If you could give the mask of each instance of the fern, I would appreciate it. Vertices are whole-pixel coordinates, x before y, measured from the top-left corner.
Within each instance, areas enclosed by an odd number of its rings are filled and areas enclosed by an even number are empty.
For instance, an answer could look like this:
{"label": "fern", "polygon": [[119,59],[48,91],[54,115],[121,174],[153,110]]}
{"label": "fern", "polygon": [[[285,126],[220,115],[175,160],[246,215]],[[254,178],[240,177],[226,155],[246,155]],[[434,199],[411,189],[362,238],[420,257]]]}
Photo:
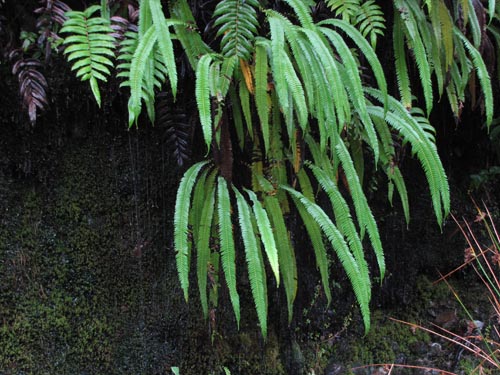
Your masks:
{"label": "fern", "polygon": [[173,96],[175,98],[177,90],[177,75],[175,63],[175,59],[171,37],[167,22],[164,16],[161,4],[161,0],[149,0],[149,5],[157,37],[159,50],[163,59],[163,63],[166,68],[170,82]]}
{"label": "fern", "polygon": [[210,255],[210,250],[209,243],[213,217],[215,204],[215,172],[213,172],[206,181],[206,186],[207,192],[203,195],[204,200],[202,206],[199,224],[199,231],[197,234],[197,241],[196,245],[197,253],[197,272],[198,286],[203,313],[206,319],[208,312],[208,306],[206,289],[207,287],[207,272]]}
{"label": "fern", "polygon": [[196,75],[196,99],[200,116],[200,121],[202,126],[205,142],[208,150],[210,149],[210,145],[212,141],[212,118],[210,102],[210,89],[209,85],[210,75],[210,66],[213,57],[210,53],[206,55],[202,56],[197,66]]}
{"label": "fern", "polygon": [[297,291],[297,268],[294,250],[291,243],[289,234],[285,223],[282,209],[278,200],[276,197],[267,194],[264,198],[265,208],[275,232],[276,244],[278,252],[278,256],[282,278],[287,300],[288,316],[289,325],[293,315],[293,305]]}
{"label": "fern", "polygon": [[236,196],[238,211],[239,222],[244,245],[251,289],[255,306],[263,337],[266,338],[267,334],[267,302],[266,275],[260,247],[257,240],[257,236],[253,228],[251,211],[249,206],[241,193],[233,186],[233,190]]}
{"label": "fern", "polygon": [[260,120],[262,136],[264,143],[264,149],[266,153],[269,149],[269,116],[270,112],[269,99],[267,92],[268,80],[268,60],[267,56],[266,45],[263,43],[256,42],[255,51],[255,99],[257,111]]}
{"label": "fern", "polygon": [[364,37],[369,37],[370,42],[373,49],[376,49],[377,38],[384,35],[385,23],[384,15],[379,5],[373,0],[369,0],[364,2],[363,2],[355,15],[355,22],[354,24],[359,30]]}
{"label": "fern", "polygon": [[378,36],[383,36],[385,27],[385,18],[380,6],[373,0],[368,0],[360,2],[360,0],[350,0],[346,1],[332,0],[328,0],[327,4],[337,16],[341,16],[344,22],[358,28],[363,37],[369,37],[372,48],[375,50]]}
{"label": "fern", "polygon": [[341,16],[344,21],[350,22],[351,19],[354,18],[358,11],[360,6],[360,0],[327,0],[326,3],[335,14],[337,16]]}
{"label": "fern", "polygon": [[[424,170],[428,181],[435,213],[439,224],[442,225],[444,216],[449,213],[450,205],[449,187],[448,182],[438,155],[435,145],[421,126],[396,99],[390,97],[390,111],[386,113],[380,108],[374,106],[367,108],[371,115],[384,120],[397,130],[412,145],[414,153],[420,161]],[[380,93],[372,89],[365,89],[368,93],[380,101],[381,99]]]}
{"label": "fern", "polygon": [[225,0],[218,3],[213,15],[215,18],[214,26],[219,26],[217,34],[218,37],[222,36],[221,45],[221,51],[223,55],[227,57],[236,56],[244,60],[249,60],[253,50],[253,41],[257,32],[258,23],[256,9],[259,5],[258,1],[254,0]]}
{"label": "fern", "polygon": [[236,260],[231,217],[231,207],[229,193],[225,179],[219,176],[217,180],[217,209],[219,224],[220,252],[221,254],[222,267],[225,277],[238,328],[239,328],[240,318],[240,307],[239,296],[236,287],[236,269],[235,258]]}
{"label": "fern", "polygon": [[109,21],[101,17],[92,17],[94,13],[101,8],[97,5],[88,7],[85,11],[72,11],[65,13],[68,18],[64,23],[60,32],[72,34],[65,38],[63,44],[67,45],[64,51],[68,61],[72,63],[72,70],[76,70],[76,76],[83,81],[89,81],[94,96],[99,106],[101,105],[101,97],[98,84],[98,80],[107,81],[107,77],[110,73],[109,67],[114,66],[111,59],[114,55],[115,39],[110,35],[113,31],[109,25]]}
{"label": "fern", "polygon": [[[307,211],[306,207],[298,202],[295,196],[294,203],[305,226],[315,254],[316,264],[320,272],[323,288],[329,305],[331,302],[331,293],[329,279],[329,266],[327,253],[325,248],[321,231],[320,223],[315,220]],[[297,175],[302,193],[305,198],[314,203],[314,195],[310,181],[303,168],[301,169]]]}
{"label": "fern", "polygon": [[363,275],[357,262],[350,251],[343,237],[331,220],[318,205],[309,200],[297,191],[287,186],[282,186],[290,195],[294,199],[298,206],[302,205],[315,222],[319,225],[321,229],[328,239],[332,247],[335,251],[350,281],[360,307],[366,332],[370,329],[369,292],[370,286],[365,283],[367,276]]}
{"label": "fern", "polygon": [[463,43],[465,47],[468,51],[472,59],[473,64],[477,72],[483,91],[485,98],[486,122],[488,129],[493,119],[493,97],[490,78],[485,64],[479,52],[463,35],[457,28],[454,29],[455,33],[460,39]]}
{"label": "fern", "polygon": [[200,171],[209,161],[196,163],[187,170],[180,182],[177,192],[174,217],[174,246],[177,253],[176,258],[178,273],[185,300],[188,300],[189,277],[188,246],[188,226],[190,207],[191,193],[197,177]]}
{"label": "fern", "polygon": [[279,285],[279,270],[278,253],[275,240],[267,214],[262,205],[253,191],[246,189],[246,193],[248,194],[250,198],[253,203],[253,210],[256,220],[257,225],[265,251],[267,256],[276,280],[278,287]]}

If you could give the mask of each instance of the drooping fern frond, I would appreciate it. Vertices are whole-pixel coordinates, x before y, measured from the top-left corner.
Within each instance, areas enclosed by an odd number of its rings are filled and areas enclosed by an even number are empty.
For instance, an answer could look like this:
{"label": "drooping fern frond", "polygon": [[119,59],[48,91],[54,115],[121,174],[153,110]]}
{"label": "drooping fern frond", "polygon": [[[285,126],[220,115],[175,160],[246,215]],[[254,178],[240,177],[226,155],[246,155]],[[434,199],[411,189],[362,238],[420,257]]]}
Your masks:
{"label": "drooping fern frond", "polygon": [[[431,63],[429,62],[428,55],[432,49],[432,42],[429,38],[429,34],[426,25],[427,21],[422,9],[415,2],[404,0],[395,0],[394,4],[395,8],[400,10],[395,12],[395,17],[400,17],[406,39],[409,47],[413,52],[413,56],[418,69],[421,82],[421,86],[423,91],[427,115],[431,111],[433,103],[433,91],[431,77]],[[396,61],[402,61],[402,56],[396,56]],[[398,49],[394,52],[400,54],[402,51]],[[396,64],[396,69],[400,68],[400,64]],[[395,21],[394,27],[400,26]],[[399,81],[403,83],[404,79]]]}
{"label": "drooping fern frond", "polygon": [[31,58],[21,58],[15,62],[12,69],[12,73],[18,78],[19,86],[19,92],[22,98],[24,107],[27,109],[29,118],[32,125],[36,124],[37,111],[43,111],[48,105],[47,91],[48,85],[45,77],[40,70],[43,66],[41,62],[37,59]]}
{"label": "drooping fern frond", "polygon": [[239,328],[240,316],[240,307],[239,296],[236,287],[236,276],[235,249],[231,216],[231,207],[229,193],[225,179],[219,176],[217,179],[217,209],[219,225],[219,229],[220,249],[222,266],[229,292],[230,299],[232,304],[238,328]]}
{"label": "drooping fern frond", "polygon": [[198,286],[202,308],[205,319],[207,318],[208,312],[207,285],[207,278],[210,255],[210,248],[209,244],[215,205],[215,171],[213,171],[205,181],[203,181],[206,193],[203,196],[202,208],[199,219],[198,231],[195,232],[196,238],[197,262],[197,274]]}
{"label": "drooping fern frond", "polygon": [[258,22],[256,9],[259,5],[258,1],[254,0],[225,0],[218,3],[213,15],[215,18],[214,26],[218,26],[217,37],[222,37],[221,42],[221,53],[227,57],[236,56],[241,59],[245,60],[249,60],[253,50],[253,41],[257,32]]}
{"label": "drooping fern frond", "polygon": [[94,96],[99,106],[101,105],[101,97],[98,84],[98,80],[107,81],[107,77],[110,73],[110,69],[113,65],[111,58],[114,57],[115,40],[111,35],[113,31],[109,25],[109,21],[101,17],[92,16],[101,8],[97,5],[88,7],[85,11],[71,11],[66,13],[67,19],[64,23],[61,33],[66,33],[71,34],[62,42],[67,46],[64,51],[68,61],[72,63],[72,70],[76,70],[76,76],[83,81],[89,81]]}
{"label": "drooping fern frond", "polygon": [[274,228],[274,235],[277,240],[276,243],[278,254],[282,284],[284,286],[287,300],[288,316],[288,321],[290,324],[293,314],[293,305],[297,291],[297,268],[294,250],[290,240],[290,235],[288,231],[284,220],[283,211],[277,198],[271,195],[266,195],[264,198],[264,204],[273,228]]}
{"label": "drooping fern frond", "polygon": [[350,0],[346,1],[330,0],[325,3],[335,12],[336,16],[341,16],[343,21],[357,28],[365,38],[369,38],[372,48],[375,50],[378,36],[383,36],[385,28],[385,19],[384,14],[380,6],[373,0]]}
{"label": "drooping fern frond", "polygon": [[[329,265],[328,258],[321,231],[320,223],[315,220],[308,212],[306,207],[294,200],[295,205],[304,224],[313,248],[315,255],[317,268],[319,269],[323,288],[329,305],[331,302],[331,295],[329,275]],[[310,181],[303,168],[301,169],[297,175],[301,190],[302,190],[302,195],[311,202],[315,203],[313,189]]]}
{"label": "drooping fern frond", "polygon": [[184,297],[187,302],[188,299],[189,277],[189,267],[188,254],[189,250],[188,239],[188,227],[190,207],[192,189],[195,184],[198,175],[200,171],[209,161],[203,161],[195,164],[187,170],[180,182],[177,192],[174,217],[174,245],[176,253],[177,270],[179,275],[180,283],[184,293]]}
{"label": "drooping fern frond", "polygon": [[209,83],[211,79],[210,74],[210,67],[213,57],[211,54],[206,54],[201,57],[196,70],[196,87],[195,91],[196,95],[196,100],[200,116],[200,120],[207,149],[209,150],[212,140],[212,114],[210,100],[210,87]]}
{"label": "drooping fern frond", "polygon": [[[400,133],[404,140],[408,141],[411,145],[414,153],[421,163],[427,178],[436,217],[439,224],[442,225],[444,217],[449,213],[450,207],[450,201],[448,181],[434,143],[432,133],[425,131],[419,123],[407,110],[401,103],[390,96],[389,105],[389,111],[384,114],[383,108],[375,106],[369,106],[368,110],[370,115],[385,121]],[[381,98],[380,93],[376,90],[367,88],[366,91],[380,102]]]}
{"label": "drooping fern frond", "polygon": [[278,287],[280,282],[279,273],[279,269],[278,252],[275,239],[272,230],[268,216],[261,203],[253,191],[246,189],[246,192],[253,203],[253,210],[257,225],[265,251],[275,277]]}
{"label": "drooping fern frond", "polygon": [[[339,191],[334,181],[320,168],[310,163],[305,164],[310,168],[320,185],[323,191],[325,191],[329,198],[331,203],[335,218],[336,225],[340,232],[346,239],[349,247],[357,263],[363,277],[365,277],[364,283],[370,285],[368,266],[364,256],[363,247],[352,217],[347,203]],[[368,288],[370,294],[372,289]],[[367,299],[371,298],[369,293]]]}
{"label": "drooping fern frond", "polygon": [[454,28],[454,32],[463,43],[469,54],[472,60],[473,65],[477,73],[484,95],[484,99],[486,115],[486,123],[488,128],[492,122],[493,118],[493,96],[490,77],[487,69],[483,59],[480,53],[460,31],[458,28]]}
{"label": "drooping fern frond", "polygon": [[297,206],[303,206],[312,219],[317,223],[329,241],[332,247],[335,251],[351,283],[361,311],[366,332],[370,329],[369,293],[370,285],[366,285],[365,281],[368,276],[364,275],[356,260],[350,251],[343,237],[331,220],[321,208],[316,204],[312,202],[299,192],[288,186],[282,186],[289,194],[296,203]]}
{"label": "drooping fern frond", "polygon": [[385,21],[384,14],[379,5],[375,3],[375,0],[368,0],[363,2],[355,15],[355,22],[354,24],[365,38],[369,37],[370,42],[373,49],[376,49],[377,38],[384,35],[385,25]]}
{"label": "drooping fern frond", "polygon": [[268,305],[267,298],[266,275],[263,259],[259,242],[257,238],[252,221],[256,219],[252,217],[250,208],[244,197],[234,186],[233,190],[236,196],[239,222],[244,245],[250,285],[255,306],[263,337],[267,338],[267,309]]}

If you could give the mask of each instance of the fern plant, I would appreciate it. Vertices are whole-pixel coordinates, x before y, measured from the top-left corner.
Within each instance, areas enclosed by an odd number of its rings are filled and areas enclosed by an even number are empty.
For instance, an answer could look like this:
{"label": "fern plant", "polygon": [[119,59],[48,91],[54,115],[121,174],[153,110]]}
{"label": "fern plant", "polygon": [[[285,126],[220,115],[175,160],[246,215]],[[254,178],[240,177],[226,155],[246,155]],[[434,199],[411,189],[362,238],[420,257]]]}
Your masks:
{"label": "fern plant", "polygon": [[63,44],[67,45],[64,52],[67,56],[68,61],[72,63],[72,70],[76,70],[76,76],[83,81],[89,81],[94,96],[99,106],[101,103],[101,97],[98,84],[98,80],[107,81],[107,76],[111,73],[110,68],[113,66],[112,57],[114,57],[114,38],[111,36],[112,30],[107,19],[100,17],[92,17],[97,11],[101,9],[98,5],[92,5],[84,11],[70,11],[66,13],[67,20],[64,22],[63,27],[60,32],[72,34],[65,38]]}
{"label": "fern plant", "polygon": [[[284,0],[279,8],[272,2],[225,0],[216,3],[208,12],[211,19],[195,18],[188,0],[171,1],[167,10],[159,0],[140,1],[138,26],[129,28],[120,44],[118,58],[118,75],[130,89],[129,124],[137,123],[143,105],[154,122],[156,93],[168,87],[175,101],[178,84],[177,63],[184,55],[194,76],[193,90],[178,90],[194,94],[199,121],[205,159],[187,169],[178,187],[174,217],[174,243],[178,273],[184,296],[188,300],[191,263],[195,264],[198,291],[204,316],[217,304],[218,269],[224,277],[236,324],[240,324],[239,267],[246,265],[254,305],[263,336],[267,335],[268,283],[272,282],[284,290],[290,321],[297,292],[298,266],[296,261],[299,248],[294,248],[288,214],[298,212],[313,252],[327,303],[331,303],[330,260],[336,261],[344,270],[352,286],[366,329],[370,327],[371,278],[366,258],[366,247],[372,248],[382,278],[386,269],[379,229],[364,192],[365,165],[374,165],[387,176],[389,202],[398,194],[407,222],[411,215],[405,180],[398,161],[397,142],[408,147],[419,161],[426,176],[437,221],[441,226],[450,210],[448,181],[436,149],[435,132],[428,119],[437,99],[446,95],[456,116],[478,78],[483,95],[487,124],[493,117],[493,101],[489,71],[481,52],[481,44],[487,37],[483,15],[489,14],[489,21],[497,19],[495,1],[489,1],[487,9],[477,2],[461,0],[450,6],[444,0],[422,1],[394,0],[393,17],[387,17],[375,0],[326,1],[330,11],[318,21],[313,1]],[[70,13],[63,30],[71,34],[66,40],[73,68],[97,87],[96,80],[107,76],[113,50],[107,18],[92,17],[98,5],[79,13]],[[387,84],[387,74],[376,52],[377,40],[385,31],[387,19],[393,19],[392,39],[397,92],[391,94]],[[101,50],[86,48],[94,38],[84,39],[83,29],[104,43]],[[500,34],[491,23],[488,31],[498,42]],[[423,98],[415,98],[416,81],[423,93]],[[169,111],[163,108],[160,115],[162,122]],[[101,60],[97,68],[90,63]]]}

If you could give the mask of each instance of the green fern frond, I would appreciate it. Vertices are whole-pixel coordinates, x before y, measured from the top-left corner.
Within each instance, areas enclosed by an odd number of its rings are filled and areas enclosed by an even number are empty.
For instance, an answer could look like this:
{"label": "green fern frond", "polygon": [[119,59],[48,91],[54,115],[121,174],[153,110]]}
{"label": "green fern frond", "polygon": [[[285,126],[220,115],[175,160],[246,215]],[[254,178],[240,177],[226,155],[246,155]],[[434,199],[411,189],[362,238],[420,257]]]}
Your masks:
{"label": "green fern frond", "polygon": [[196,25],[196,21],[193,15],[187,0],[178,0],[171,2],[169,2],[171,6],[170,11],[173,18],[182,22],[173,24],[176,36],[186,53],[188,59],[193,70],[196,70],[197,63],[201,56],[214,52],[203,40],[200,34],[197,30],[193,30],[193,26]]}
{"label": "green fern frond", "polygon": [[212,17],[216,17],[214,26],[219,26],[217,37],[222,36],[221,45],[222,54],[227,57],[236,56],[244,60],[249,60],[253,50],[253,43],[257,30],[258,24],[256,8],[260,5],[257,0],[223,0],[218,3]]}
{"label": "green fern frond", "polygon": [[200,58],[196,70],[196,81],[195,92],[197,105],[206,146],[209,151],[212,140],[212,117],[210,101],[210,87],[209,83],[211,79],[210,70],[210,65],[213,59],[213,54],[206,54]]}
{"label": "green fern frond", "polygon": [[257,41],[255,45],[255,100],[257,111],[259,117],[262,136],[264,144],[264,149],[266,153],[269,151],[269,124],[270,104],[269,106],[270,99],[267,93],[268,85],[268,62],[266,46],[264,43]]}
{"label": "green fern frond", "polygon": [[297,272],[297,268],[295,255],[293,247],[290,241],[290,236],[285,223],[283,213],[278,200],[275,196],[267,195],[264,198],[265,209],[268,214],[275,232],[276,244],[278,252],[278,256],[283,283],[287,300],[288,316],[289,325],[293,315],[293,305],[297,291],[297,281],[298,277]]}
{"label": "green fern frond", "polygon": [[363,228],[365,228],[368,233],[373,249],[375,253],[381,277],[383,279],[385,272],[385,263],[383,250],[377,225],[367,201],[350,155],[343,141],[340,139],[336,146],[336,153],[345,172],[345,174],[352,198],[361,232],[363,233]]}
{"label": "green fern frond", "polygon": [[285,34],[283,24],[279,17],[273,11],[268,18],[268,20],[271,32],[271,66],[277,94],[284,114],[288,113],[290,104],[289,103],[288,86],[285,74],[285,64],[283,58],[285,47]]}
{"label": "green fern frond", "polygon": [[272,230],[268,216],[261,203],[253,191],[246,189],[245,190],[253,203],[253,210],[257,225],[265,251],[278,286],[280,282],[279,273],[279,265],[278,252],[275,239]]}
{"label": "green fern frond", "polygon": [[[319,23],[320,26],[325,25],[331,25],[341,30],[355,43],[360,51],[363,51],[363,53],[374,74],[377,84],[380,90],[387,95],[387,85],[383,68],[377,55],[372,47],[363,37],[357,29],[349,24],[341,20],[328,19]],[[387,105],[387,99],[383,102]]]}
{"label": "green fern frond", "polygon": [[302,27],[311,29],[314,28],[314,24],[313,19],[311,13],[311,7],[315,3],[311,1],[297,0],[283,0],[291,6],[298,18]]}
{"label": "green fern frond", "polygon": [[347,73],[347,80],[344,79],[344,85],[350,92],[350,97],[363,123],[369,142],[374,154],[375,163],[378,163],[379,153],[378,141],[373,123],[366,110],[366,103],[364,96],[361,80],[356,61],[352,55],[351,51],[339,34],[329,28],[320,28],[322,32],[330,41],[342,58],[344,67]]}
{"label": "green fern frond", "polygon": [[479,49],[481,44],[483,31],[481,28],[480,21],[479,23],[478,15],[475,10],[472,0],[469,0],[469,9],[472,10],[468,12],[468,24],[470,25],[470,29],[472,37],[474,47]]}
{"label": "green fern frond", "polygon": [[[315,254],[317,268],[319,269],[322,283],[328,305],[331,303],[331,294],[329,276],[329,265],[328,258],[324,244],[322,235],[320,225],[307,211],[306,207],[301,204],[296,204],[300,202],[293,198],[295,205],[303,222]],[[314,203],[314,195],[311,183],[303,168],[301,169],[297,175],[302,194],[307,200]]]}
{"label": "green fern frond", "polygon": [[357,13],[359,9],[360,5],[360,0],[327,0],[326,3],[329,8],[334,12],[336,16],[341,16],[343,20],[349,22]]}
{"label": "green fern frond", "polygon": [[128,106],[129,112],[129,126],[131,126],[138,118],[141,111],[142,101],[144,91],[149,92],[153,91],[153,82],[147,80],[151,79],[152,74],[145,74],[147,69],[151,73],[152,61],[151,57],[153,53],[153,49],[157,36],[154,26],[151,26],[139,43],[132,58],[129,77],[131,93]]}
{"label": "green fern frond", "polygon": [[393,46],[395,58],[395,69],[398,88],[401,100],[405,108],[411,108],[412,104],[412,99],[408,69],[406,58],[406,53],[404,45],[404,35],[402,27],[402,22],[398,16],[394,17],[393,36]]}
{"label": "green fern frond", "polygon": [[488,8],[489,22],[491,23],[495,16],[496,5],[497,1],[495,0],[488,0]]}
{"label": "green fern frond", "polygon": [[[197,274],[198,286],[203,314],[206,320],[208,313],[207,285],[208,265],[210,258],[210,248],[209,244],[215,204],[215,178],[216,174],[214,170],[205,181],[201,182],[201,179],[197,184],[204,183],[204,189],[206,193],[203,196],[204,200],[197,207],[198,212],[200,207],[202,206],[198,224],[198,230],[197,234],[193,229],[195,236],[197,255]],[[193,200],[193,207],[196,207],[194,202]]]}
{"label": "green fern frond", "polygon": [[181,285],[184,292],[184,297],[187,302],[188,298],[189,279],[188,244],[188,227],[191,197],[191,193],[197,177],[201,169],[208,164],[208,161],[203,161],[195,164],[187,170],[180,182],[177,192],[174,217],[174,246],[177,253],[176,255],[177,269]]}
{"label": "green fern frond", "polygon": [[[325,191],[329,198],[331,203],[335,218],[336,225],[339,231],[347,240],[348,245],[353,254],[359,268],[361,276],[365,278],[364,283],[370,285],[368,266],[364,256],[363,247],[355,226],[347,203],[342,196],[333,180],[323,171],[318,167],[310,163],[305,164],[310,168],[323,190]],[[368,294],[366,298],[370,301],[371,295],[371,287],[366,290]]]}
{"label": "green fern frond", "polygon": [[158,47],[161,53],[163,60],[163,62],[166,68],[171,86],[173,97],[176,98],[177,88],[177,75],[173,45],[170,32],[162,9],[161,0],[149,0],[149,4],[153,21],[157,36]]}
{"label": "green fern frond", "polygon": [[367,0],[362,3],[355,16],[355,25],[360,31],[365,39],[368,35],[373,49],[376,49],[377,38],[384,35],[385,25],[385,20],[383,11],[381,9],[380,5],[376,4],[374,0]]}
{"label": "green fern frond", "polygon": [[469,53],[469,54],[472,59],[473,65],[478,75],[483,92],[484,96],[484,102],[486,114],[486,124],[488,127],[488,129],[491,124],[493,119],[493,97],[490,77],[487,69],[483,59],[479,52],[469,41],[461,32],[457,27],[454,30],[456,36],[458,36]]}
{"label": "green fern frond", "polygon": [[316,204],[312,202],[299,192],[288,186],[280,186],[288,192],[298,207],[302,205],[315,222],[319,225],[321,229],[328,239],[332,247],[335,251],[350,281],[361,310],[361,314],[363,319],[366,332],[370,329],[370,319],[369,300],[368,300],[370,285],[366,283],[366,278],[359,269],[359,266],[350,251],[343,237],[326,213]]}
{"label": "green fern frond", "polygon": [[251,111],[250,98],[250,93],[244,81],[240,81],[239,85],[239,100],[241,107],[240,107],[242,111],[246,126],[249,134],[253,135],[253,124]]}
{"label": "green fern frond", "polygon": [[[371,115],[384,120],[400,133],[412,146],[413,153],[415,154],[421,163],[427,178],[436,217],[439,225],[442,225],[444,216],[448,215],[450,208],[450,201],[448,181],[435,146],[421,126],[402,105],[402,104],[390,96],[390,111],[384,115],[381,108],[374,106],[368,107],[368,110]],[[377,90],[366,88],[367,93],[380,101],[381,99],[380,93]]]}
{"label": "green fern frond", "polygon": [[[433,94],[431,76],[431,65],[428,59],[425,45],[431,45],[429,40],[426,44],[423,40],[426,30],[427,32],[425,25],[419,26],[422,25],[418,22],[417,18],[425,19],[421,8],[411,1],[396,0],[395,5],[399,7],[405,7],[408,11],[403,15],[399,12],[395,15],[402,18],[404,29],[409,46],[413,51],[413,56],[418,69],[425,100],[427,116],[429,115],[432,108],[433,100]],[[395,22],[394,27],[397,27]]]}
{"label": "green fern frond", "polygon": [[98,85],[98,80],[107,82],[107,77],[110,73],[109,67],[113,66],[112,58],[114,57],[115,39],[111,34],[113,31],[110,26],[109,21],[101,17],[92,17],[94,13],[101,9],[99,5],[89,6],[85,11],[71,11],[66,13],[67,18],[60,32],[72,34],[64,39],[63,44],[67,46],[64,52],[67,57],[68,62],[72,62],[72,70],[76,70],[76,76],[83,81],[89,80],[90,86],[98,105],[101,106],[101,97]]}
{"label": "green fern frond", "polygon": [[252,223],[252,218],[250,208],[242,194],[233,186],[233,190],[235,194],[236,198],[240,228],[245,250],[247,264],[250,284],[254,302],[263,337],[267,338],[267,302],[266,275],[260,247],[256,239],[257,235],[254,231]]}
{"label": "green fern frond", "polygon": [[[395,185],[399,195],[401,201],[406,223],[409,224],[410,220],[410,212],[408,195],[405,182],[402,175],[400,169],[396,166],[393,165],[388,167],[387,174],[391,183]],[[389,195],[389,200],[392,205],[392,194]]]}
{"label": "green fern frond", "polygon": [[222,266],[229,292],[230,299],[233,307],[238,328],[239,328],[240,316],[240,307],[239,296],[236,287],[236,268],[235,259],[236,261],[231,215],[231,207],[229,193],[225,179],[219,176],[217,183],[217,210],[219,221],[219,229],[220,249]]}

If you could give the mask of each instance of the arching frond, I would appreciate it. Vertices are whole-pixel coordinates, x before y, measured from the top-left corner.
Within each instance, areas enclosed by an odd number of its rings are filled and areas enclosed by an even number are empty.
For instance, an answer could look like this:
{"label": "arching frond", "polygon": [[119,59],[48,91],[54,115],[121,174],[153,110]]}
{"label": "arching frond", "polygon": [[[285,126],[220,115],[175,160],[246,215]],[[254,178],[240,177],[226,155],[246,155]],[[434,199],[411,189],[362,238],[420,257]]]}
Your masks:
{"label": "arching frond", "polygon": [[360,307],[366,331],[370,329],[370,319],[369,302],[368,298],[370,285],[365,284],[366,277],[362,273],[355,259],[349,250],[341,234],[323,210],[316,204],[312,202],[299,192],[288,186],[282,186],[283,189],[287,191],[294,200],[297,206],[302,205],[308,213],[319,226],[328,239],[332,247],[335,251],[350,281]]}
{"label": "arching frond", "polygon": [[265,153],[269,150],[269,126],[270,104],[269,106],[270,99],[267,93],[268,85],[268,74],[269,70],[268,63],[268,59],[266,45],[262,42],[257,41],[255,47],[255,99],[256,107],[259,118]]}
{"label": "arching frond", "polygon": [[210,72],[210,65],[213,59],[212,54],[206,54],[201,57],[196,70],[196,87],[195,91],[196,95],[196,100],[200,117],[200,121],[202,128],[206,146],[209,151],[212,140],[212,115],[210,101],[210,87],[209,83],[211,79]]}
{"label": "arching frond", "polygon": [[188,246],[188,225],[190,208],[191,194],[198,175],[200,171],[209,161],[206,161],[195,164],[187,170],[180,182],[177,192],[174,217],[174,245],[176,252],[177,269],[185,300],[188,300],[189,277]]}
{"label": "arching frond", "polygon": [[295,255],[290,239],[290,235],[285,224],[283,212],[280,206],[278,199],[274,196],[270,195],[266,195],[264,198],[265,209],[269,216],[270,221],[274,230],[280,266],[280,270],[287,300],[288,316],[288,322],[291,323],[293,312],[293,305],[297,291],[297,280],[298,276]]}
{"label": "arching frond", "polygon": [[[320,224],[307,212],[307,208],[294,200],[295,205],[304,224],[313,248],[315,255],[317,268],[319,269],[323,288],[329,305],[331,302],[331,294],[329,276],[329,265],[327,253],[325,248],[321,231]],[[302,193],[303,196],[311,202],[315,201],[312,187],[309,179],[303,168],[301,169],[297,175]]]}
{"label": "arching frond", "polygon": [[173,45],[170,32],[162,9],[161,0],[149,0],[149,5],[155,29],[157,35],[158,47],[162,57],[163,63],[166,68],[171,86],[173,96],[176,97],[177,87],[177,75]]}
{"label": "arching frond", "polygon": [[236,287],[236,258],[231,216],[231,206],[229,193],[225,179],[219,176],[217,180],[217,209],[219,224],[219,228],[220,250],[222,266],[226,281],[238,328],[239,328],[240,316],[240,307],[239,296]]}
{"label": "arching frond", "polygon": [[[435,213],[439,224],[442,225],[444,216],[449,213],[450,203],[449,188],[447,178],[437,152],[435,145],[420,125],[402,105],[400,102],[391,97],[389,102],[390,104],[390,110],[384,116],[382,108],[374,106],[368,108],[369,113],[374,116],[384,120],[400,133],[412,146],[413,152],[417,157],[421,163],[428,181]],[[381,97],[379,91],[372,89],[365,89],[368,93],[380,101]]]}
{"label": "arching frond", "polygon": [[275,239],[273,234],[268,216],[261,203],[253,191],[246,189],[245,190],[249,196],[253,203],[253,210],[257,225],[265,251],[275,277],[278,287],[280,282],[279,273],[279,265],[278,252]]}
{"label": "arching frond", "polygon": [[[203,196],[204,200],[198,207],[198,212],[202,206],[199,217],[198,230],[197,232],[193,230],[196,236],[197,264],[197,274],[198,286],[202,308],[205,319],[207,318],[208,314],[207,284],[208,266],[210,258],[210,249],[209,244],[215,205],[215,170],[204,182],[204,187],[205,193]],[[193,202],[194,207],[195,202]]]}
{"label": "arching frond", "polygon": [[266,338],[267,334],[267,304],[266,274],[261,252],[260,246],[257,240],[257,235],[254,231],[252,220],[253,220],[250,208],[242,194],[234,187],[233,188],[237,202],[239,222],[244,245],[248,270],[250,285],[257,314],[263,337]]}

